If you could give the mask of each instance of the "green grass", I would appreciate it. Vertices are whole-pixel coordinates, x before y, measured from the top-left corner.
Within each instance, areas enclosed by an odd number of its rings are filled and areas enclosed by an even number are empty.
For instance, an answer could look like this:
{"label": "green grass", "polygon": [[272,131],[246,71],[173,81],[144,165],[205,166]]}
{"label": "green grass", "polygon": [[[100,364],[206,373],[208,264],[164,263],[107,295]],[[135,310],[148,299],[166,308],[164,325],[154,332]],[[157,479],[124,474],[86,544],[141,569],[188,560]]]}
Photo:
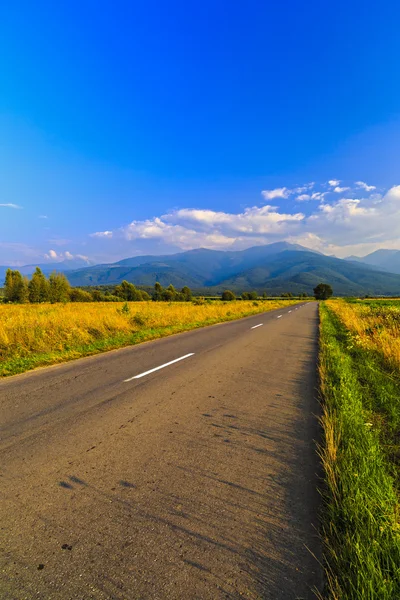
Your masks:
{"label": "green grass", "polygon": [[340,599],[375,600],[400,600],[400,531],[398,523],[398,479],[400,396],[400,374],[389,371],[379,354],[353,345],[351,336],[327,305],[320,304],[320,373],[323,410],[322,422],[324,434],[321,455],[325,471],[325,483],[322,490],[323,502],[322,526],[325,551],[327,578],[327,598]]}

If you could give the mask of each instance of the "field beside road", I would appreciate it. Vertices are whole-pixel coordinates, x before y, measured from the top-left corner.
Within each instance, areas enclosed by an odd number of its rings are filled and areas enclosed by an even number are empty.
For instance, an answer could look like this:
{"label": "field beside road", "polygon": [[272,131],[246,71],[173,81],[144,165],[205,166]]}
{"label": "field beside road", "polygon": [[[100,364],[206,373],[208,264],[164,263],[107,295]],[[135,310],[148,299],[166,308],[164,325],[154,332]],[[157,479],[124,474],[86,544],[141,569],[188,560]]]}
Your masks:
{"label": "field beside road", "polygon": [[277,300],[261,301],[206,302],[202,304],[183,302],[166,303],[162,302],[104,303],[99,302],[87,303],[0,305],[0,377],[21,373],[36,367],[49,365],[129,345],[204,326],[248,316],[295,304],[298,300]]}
{"label": "field beside road", "polygon": [[400,597],[400,542],[399,509],[400,409],[400,302],[393,300],[330,300],[320,306],[320,371],[323,411],[324,442],[320,450],[325,471],[323,530],[327,563],[329,597],[335,599],[392,600]]}

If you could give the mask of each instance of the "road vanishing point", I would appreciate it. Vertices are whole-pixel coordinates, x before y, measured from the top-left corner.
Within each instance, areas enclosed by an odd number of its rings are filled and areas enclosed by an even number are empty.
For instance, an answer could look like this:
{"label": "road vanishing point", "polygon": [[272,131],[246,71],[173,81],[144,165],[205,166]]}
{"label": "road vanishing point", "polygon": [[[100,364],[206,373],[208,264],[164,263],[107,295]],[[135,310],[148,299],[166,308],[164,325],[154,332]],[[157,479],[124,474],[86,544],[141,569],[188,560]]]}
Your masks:
{"label": "road vanishing point", "polygon": [[0,596],[1,600],[180,599],[311,599],[322,586],[321,551],[318,535],[318,460],[315,445],[319,435],[316,368],[318,311],[316,302],[289,307],[177,335],[13,377],[0,381],[0,528]]}

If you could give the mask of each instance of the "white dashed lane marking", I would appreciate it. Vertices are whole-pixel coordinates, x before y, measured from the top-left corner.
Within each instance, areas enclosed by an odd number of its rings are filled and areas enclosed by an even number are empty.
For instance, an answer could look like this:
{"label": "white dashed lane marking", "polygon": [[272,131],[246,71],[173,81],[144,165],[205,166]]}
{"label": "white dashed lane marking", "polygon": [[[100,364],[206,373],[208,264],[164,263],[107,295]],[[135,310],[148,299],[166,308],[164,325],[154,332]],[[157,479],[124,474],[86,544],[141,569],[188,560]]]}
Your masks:
{"label": "white dashed lane marking", "polygon": [[169,366],[180,361],[181,361],[194,355],[194,353],[190,353],[164,364],[137,375],[134,376],[125,380],[124,381],[124,382],[128,382],[133,380],[134,379],[138,379],[143,377],[154,372]]}

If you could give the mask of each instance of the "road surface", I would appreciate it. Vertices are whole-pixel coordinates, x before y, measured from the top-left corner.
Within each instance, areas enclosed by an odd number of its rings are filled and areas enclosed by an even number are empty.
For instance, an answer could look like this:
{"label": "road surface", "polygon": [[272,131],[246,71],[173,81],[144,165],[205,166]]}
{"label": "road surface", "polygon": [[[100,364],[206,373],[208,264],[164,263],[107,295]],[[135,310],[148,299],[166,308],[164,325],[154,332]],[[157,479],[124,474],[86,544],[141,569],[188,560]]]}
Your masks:
{"label": "road surface", "polygon": [[100,599],[278,599],[315,598],[312,588],[321,588],[320,547],[316,530],[318,502],[317,485],[318,462],[315,447],[318,431],[316,389],[317,303],[309,303],[201,329],[18,376],[0,381],[0,597],[5,600]]}

